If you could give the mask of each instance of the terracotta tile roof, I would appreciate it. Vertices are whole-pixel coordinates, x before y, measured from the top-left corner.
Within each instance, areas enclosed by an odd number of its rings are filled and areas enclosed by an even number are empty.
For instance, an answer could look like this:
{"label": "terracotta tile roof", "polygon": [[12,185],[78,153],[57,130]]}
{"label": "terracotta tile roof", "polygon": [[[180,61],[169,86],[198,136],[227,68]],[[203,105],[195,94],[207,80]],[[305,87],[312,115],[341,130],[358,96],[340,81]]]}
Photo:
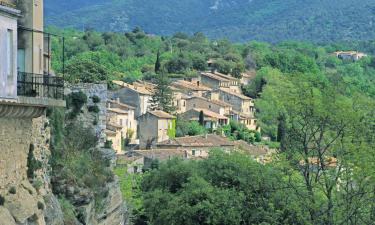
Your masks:
{"label": "terracotta tile roof", "polygon": [[135,109],[135,107],[125,104],[115,100],[108,100],[109,103],[116,104],[123,107],[131,109]]}
{"label": "terracotta tile roof", "polygon": [[116,136],[117,133],[114,131],[106,129],[105,132],[106,135],[111,136]]}
{"label": "terracotta tile roof", "polygon": [[218,80],[224,82],[230,82],[231,79],[228,79],[217,75],[212,73],[204,72],[202,73],[201,74],[201,75],[209,77],[213,79]]}
{"label": "terracotta tile roof", "polygon": [[234,147],[234,143],[226,138],[218,135],[212,134],[208,134],[207,136],[203,135],[197,136],[190,136],[175,138],[174,140],[170,140],[162,142],[156,145],[161,147],[163,146],[167,146],[188,147]]}
{"label": "terracotta tile roof", "polygon": [[117,124],[112,123],[108,123],[106,124],[107,128],[108,128],[112,127],[116,129],[122,129],[122,126]]}
{"label": "terracotta tile roof", "polygon": [[108,108],[107,111],[119,114],[128,114],[128,112],[117,108]]}
{"label": "terracotta tile roof", "polygon": [[209,117],[217,119],[228,119],[228,118],[217,113],[206,109],[197,108],[193,108],[195,109],[191,109],[193,110],[200,113],[202,110],[203,112],[205,117]]}
{"label": "terracotta tile roof", "polygon": [[208,91],[212,90],[212,89],[206,86],[202,85],[198,85],[192,82],[181,80],[180,80],[173,82],[172,85],[173,86],[177,88],[182,87],[190,90],[197,91]]}
{"label": "terracotta tile roof", "polygon": [[234,142],[237,149],[242,151],[249,155],[256,157],[263,156],[269,154],[268,148],[263,146],[258,146],[252,145],[248,143],[247,142],[242,140],[239,140]]}
{"label": "terracotta tile roof", "polygon": [[119,86],[124,88],[128,88],[140,94],[145,95],[152,95],[152,91],[151,91],[147,89],[143,86],[136,86],[126,83],[122,81],[114,80],[115,81],[111,81],[115,84]]}
{"label": "terracotta tile roof", "polygon": [[184,158],[185,156],[185,152],[184,150],[170,149],[155,149],[151,150],[138,150],[132,151],[137,155],[153,159],[166,160],[177,157],[180,158]]}
{"label": "terracotta tile roof", "polygon": [[235,110],[231,110],[231,113],[234,114],[239,115],[241,119],[255,119],[255,116],[253,115],[249,115]]}
{"label": "terracotta tile roof", "polygon": [[218,72],[212,73],[210,73],[220,77],[230,80],[235,81],[239,80],[238,79],[229,75],[224,74]]}
{"label": "terracotta tile roof", "polygon": [[237,93],[233,91],[228,88],[220,88],[219,90],[231,95],[235,96],[242,99],[243,100],[252,100],[251,98],[239,93]]}
{"label": "terracotta tile roof", "polygon": [[219,100],[209,100],[213,103],[224,107],[232,107],[232,105],[223,101]]}
{"label": "terracotta tile roof", "polygon": [[159,110],[155,110],[157,111],[151,111],[147,112],[159,118],[161,118],[170,119],[175,118],[175,117],[166,112]]}

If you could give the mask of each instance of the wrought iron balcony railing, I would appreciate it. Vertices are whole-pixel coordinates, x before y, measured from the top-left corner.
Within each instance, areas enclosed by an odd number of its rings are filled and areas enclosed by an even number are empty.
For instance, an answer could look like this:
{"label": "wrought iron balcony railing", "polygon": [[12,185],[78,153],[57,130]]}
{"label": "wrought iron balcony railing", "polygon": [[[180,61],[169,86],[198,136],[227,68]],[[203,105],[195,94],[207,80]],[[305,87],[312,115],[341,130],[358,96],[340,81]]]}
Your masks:
{"label": "wrought iron balcony railing", "polygon": [[58,77],[46,75],[28,73],[22,72],[18,72],[17,81],[17,96],[37,97],[41,97],[57,99],[64,99],[64,81],[62,77]]}

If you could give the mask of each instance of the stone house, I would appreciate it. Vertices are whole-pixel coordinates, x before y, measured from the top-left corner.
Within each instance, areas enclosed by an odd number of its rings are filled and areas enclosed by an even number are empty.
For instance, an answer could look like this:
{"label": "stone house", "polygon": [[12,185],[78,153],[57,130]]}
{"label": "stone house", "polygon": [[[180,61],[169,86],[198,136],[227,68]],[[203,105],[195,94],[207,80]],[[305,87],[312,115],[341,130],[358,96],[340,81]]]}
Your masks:
{"label": "stone house", "polygon": [[233,109],[241,113],[248,115],[253,116],[255,111],[255,108],[253,99],[242,94],[233,91],[228,88],[221,88],[216,90],[211,93],[210,98],[213,100],[219,100],[232,105]]}
{"label": "stone house", "polygon": [[368,55],[362,52],[354,51],[337,51],[333,53],[337,58],[342,59],[350,59],[356,61],[362,58],[367,56]]}
{"label": "stone house", "polygon": [[232,110],[232,105],[222,101],[218,100],[213,100],[202,97],[195,96],[187,99],[186,100],[186,110],[190,110],[195,108],[199,108],[206,109],[219,114],[223,116],[228,116]]}
{"label": "stone house", "polygon": [[175,111],[178,115],[179,114],[186,112],[187,103],[186,102],[189,97],[190,96],[188,96],[182,92],[181,92],[176,88],[174,88],[173,91],[173,106],[175,107]]}
{"label": "stone house", "polygon": [[212,73],[210,72],[201,72],[200,75],[201,82],[204,86],[205,85],[214,89],[217,89],[222,87],[231,89],[234,92],[241,93],[241,88],[238,79],[233,77],[229,75],[227,75],[217,72]]}
{"label": "stone house", "polygon": [[248,129],[260,132],[261,130],[259,126],[258,127],[257,119],[252,115],[245,114],[234,110],[232,110],[229,117],[230,117],[231,120],[237,121],[240,123],[245,125]]}
{"label": "stone house", "polygon": [[149,148],[155,143],[157,143],[168,140],[175,137],[176,129],[176,121],[175,117],[165,112],[161,111],[148,111],[147,113],[139,117],[138,118],[138,135],[140,142],[140,149]]}
{"label": "stone house", "polygon": [[113,83],[119,86],[119,89],[111,93],[111,98],[114,99],[119,99],[121,103],[123,103],[131,106],[135,108],[135,117],[138,117],[146,113],[150,106],[150,99],[151,101],[153,91],[150,86],[142,85],[138,83],[134,83],[133,85],[125,83],[126,82],[120,81],[113,81]]}
{"label": "stone house", "polygon": [[[110,122],[115,123],[121,126],[122,126],[122,138],[126,138],[128,135],[131,135],[130,142],[130,144],[138,144],[139,140],[137,140],[137,121],[135,118],[135,107],[134,107],[121,103],[119,99],[115,99],[117,100],[111,100],[107,101],[107,110],[108,112],[107,117],[107,121],[109,120]],[[131,132],[131,134],[128,134],[128,132]]]}
{"label": "stone house", "polygon": [[189,159],[200,158],[204,158],[208,157],[209,151],[213,149],[218,148],[222,149],[226,151],[230,151],[235,149],[235,143],[222,136],[213,134],[206,134],[208,135],[191,136],[181,137],[159,143],[157,145],[157,149],[172,149],[182,151],[186,153],[186,158]]}
{"label": "stone house", "polygon": [[248,71],[242,74],[242,76],[240,80],[240,83],[243,85],[248,85],[253,81],[256,76],[256,71],[254,70],[250,70],[252,71]]}
{"label": "stone house", "polygon": [[122,132],[122,128],[120,125],[113,123],[108,122],[106,126],[105,134],[106,134],[108,140],[112,142],[112,148],[117,154],[121,154],[123,150]]}
{"label": "stone house", "polygon": [[188,96],[201,96],[205,93],[212,90],[212,89],[207,86],[203,85],[199,80],[189,81],[181,80],[177,80],[170,85],[180,92]]}
{"label": "stone house", "polygon": [[225,125],[229,123],[229,118],[209,110],[205,109],[197,108],[193,108],[182,114],[183,118],[190,121],[199,121],[199,117],[201,112],[203,112],[204,118],[204,126],[206,129],[210,129],[215,130],[220,126],[221,126]]}

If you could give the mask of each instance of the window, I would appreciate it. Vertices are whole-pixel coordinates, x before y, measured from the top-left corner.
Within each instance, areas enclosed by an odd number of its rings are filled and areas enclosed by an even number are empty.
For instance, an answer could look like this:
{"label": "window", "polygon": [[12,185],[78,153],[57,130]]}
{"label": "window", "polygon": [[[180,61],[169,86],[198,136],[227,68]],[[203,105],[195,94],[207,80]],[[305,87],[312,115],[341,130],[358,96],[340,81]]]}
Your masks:
{"label": "window", "polygon": [[192,155],[195,156],[196,154],[196,150],[192,150]]}
{"label": "window", "polygon": [[14,85],[14,55],[13,36],[13,30],[9,29],[7,31],[7,44],[6,48],[7,54],[6,53],[7,61],[7,91],[6,95],[11,96],[13,95],[15,83]]}

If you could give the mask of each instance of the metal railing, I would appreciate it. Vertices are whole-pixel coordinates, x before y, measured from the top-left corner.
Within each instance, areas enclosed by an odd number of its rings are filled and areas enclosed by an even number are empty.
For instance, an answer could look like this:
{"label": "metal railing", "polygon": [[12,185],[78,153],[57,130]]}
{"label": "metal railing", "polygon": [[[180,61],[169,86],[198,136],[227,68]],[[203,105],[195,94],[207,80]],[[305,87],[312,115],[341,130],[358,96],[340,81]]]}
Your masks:
{"label": "metal railing", "polygon": [[17,79],[17,96],[37,97],[41,97],[57,99],[64,99],[64,81],[62,77],[58,77],[47,75],[35,74],[23,72],[18,72]]}

